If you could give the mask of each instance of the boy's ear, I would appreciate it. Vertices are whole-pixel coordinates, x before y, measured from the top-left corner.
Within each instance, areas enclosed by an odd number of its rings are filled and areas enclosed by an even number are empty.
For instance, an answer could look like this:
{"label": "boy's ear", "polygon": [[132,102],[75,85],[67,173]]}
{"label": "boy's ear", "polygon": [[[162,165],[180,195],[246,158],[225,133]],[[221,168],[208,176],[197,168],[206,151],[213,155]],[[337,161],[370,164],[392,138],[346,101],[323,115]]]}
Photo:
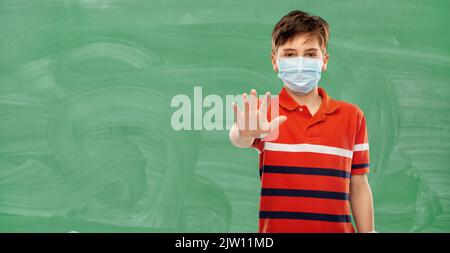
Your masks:
{"label": "boy's ear", "polygon": [[327,65],[329,58],[329,54],[327,53],[323,59],[324,62],[322,68],[322,72],[327,70]]}
{"label": "boy's ear", "polygon": [[273,64],[273,70],[278,73],[278,66],[277,66],[275,53],[272,51],[271,56],[272,66]]}

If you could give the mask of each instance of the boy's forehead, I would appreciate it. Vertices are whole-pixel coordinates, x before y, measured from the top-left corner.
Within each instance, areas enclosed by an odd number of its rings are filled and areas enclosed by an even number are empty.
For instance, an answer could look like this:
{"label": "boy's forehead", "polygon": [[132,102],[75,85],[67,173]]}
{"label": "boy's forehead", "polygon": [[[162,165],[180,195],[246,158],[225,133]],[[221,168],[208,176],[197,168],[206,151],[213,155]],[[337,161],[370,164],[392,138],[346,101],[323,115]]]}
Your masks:
{"label": "boy's forehead", "polygon": [[320,46],[319,39],[315,36],[311,34],[298,34],[300,35],[296,35],[289,40],[283,45],[278,49],[294,48],[292,49],[302,50],[308,48],[315,48],[320,49]]}

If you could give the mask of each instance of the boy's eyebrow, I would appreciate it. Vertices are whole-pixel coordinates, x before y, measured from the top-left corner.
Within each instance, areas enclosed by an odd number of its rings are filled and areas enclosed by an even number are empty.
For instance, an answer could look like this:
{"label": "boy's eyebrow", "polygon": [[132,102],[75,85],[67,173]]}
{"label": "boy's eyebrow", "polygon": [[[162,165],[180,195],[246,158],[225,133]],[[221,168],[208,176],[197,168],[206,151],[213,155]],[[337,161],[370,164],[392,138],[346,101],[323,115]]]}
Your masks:
{"label": "boy's eyebrow", "polygon": [[[293,48],[286,48],[282,50],[285,52],[293,51],[297,51],[297,49]],[[316,48],[309,48],[304,50],[305,52],[308,51],[318,51],[318,49]]]}
{"label": "boy's eyebrow", "polygon": [[294,48],[286,48],[284,49],[282,50],[284,51],[298,51]]}

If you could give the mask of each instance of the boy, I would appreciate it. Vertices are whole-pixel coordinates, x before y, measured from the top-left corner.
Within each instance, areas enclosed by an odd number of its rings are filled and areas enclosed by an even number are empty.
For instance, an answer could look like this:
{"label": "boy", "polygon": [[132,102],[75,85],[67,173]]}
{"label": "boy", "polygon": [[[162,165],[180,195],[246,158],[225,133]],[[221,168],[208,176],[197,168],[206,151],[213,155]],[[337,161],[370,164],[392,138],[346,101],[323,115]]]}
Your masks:
{"label": "boy", "polygon": [[[356,232],[350,220],[352,214],[358,232],[374,232],[374,225],[372,195],[366,175],[369,171],[369,145],[365,117],[360,108],[347,102],[335,100],[328,95],[323,88],[318,86],[322,71],[326,71],[328,59],[327,44],[329,37],[329,27],[326,21],[321,18],[302,11],[292,11],[281,19],[275,26],[272,32],[272,51],[271,55],[273,68],[284,84],[277,98],[273,100],[267,92],[262,100],[258,102],[256,90],[252,89],[249,97],[244,93],[242,98],[245,109],[241,111],[234,103],[235,122],[230,131],[230,139],[233,145],[243,148],[250,147],[258,149],[260,157],[261,194],[260,199],[259,232]],[[278,116],[272,119],[267,108],[276,108]]]}

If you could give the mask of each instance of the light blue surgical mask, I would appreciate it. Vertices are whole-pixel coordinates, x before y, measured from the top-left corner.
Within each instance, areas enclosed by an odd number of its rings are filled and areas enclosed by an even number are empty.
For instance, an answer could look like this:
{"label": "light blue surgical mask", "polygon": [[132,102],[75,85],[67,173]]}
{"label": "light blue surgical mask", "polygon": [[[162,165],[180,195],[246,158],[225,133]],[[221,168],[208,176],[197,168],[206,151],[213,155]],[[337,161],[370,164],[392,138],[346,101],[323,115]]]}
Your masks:
{"label": "light blue surgical mask", "polygon": [[321,73],[323,62],[321,58],[293,57],[285,58],[281,58],[277,57],[277,63],[279,71],[278,76],[284,83],[287,87],[296,93],[303,95],[308,93],[312,91],[317,86],[319,81],[321,77]]}

